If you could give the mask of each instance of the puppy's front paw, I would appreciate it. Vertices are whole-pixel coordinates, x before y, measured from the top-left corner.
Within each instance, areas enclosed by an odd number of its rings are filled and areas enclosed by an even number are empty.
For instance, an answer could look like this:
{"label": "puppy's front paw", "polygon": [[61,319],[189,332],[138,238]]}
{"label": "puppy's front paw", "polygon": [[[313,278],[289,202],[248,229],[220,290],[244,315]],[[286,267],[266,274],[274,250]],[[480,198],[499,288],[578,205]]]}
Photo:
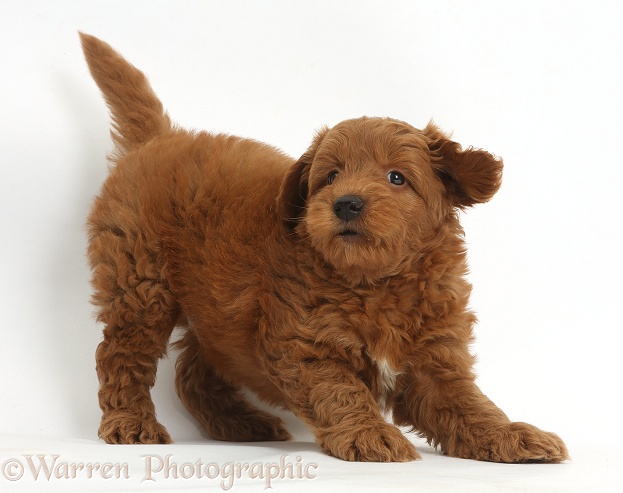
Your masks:
{"label": "puppy's front paw", "polygon": [[512,422],[491,430],[484,439],[478,440],[479,444],[471,449],[464,445],[457,455],[461,457],[498,462],[511,463],[542,462],[561,462],[569,458],[568,452],[564,443],[556,434],[543,431],[532,425],[520,422]]}
{"label": "puppy's front paw", "polygon": [[499,454],[504,462],[560,462],[569,458],[568,452],[564,443],[556,434],[543,431],[532,425],[520,422],[515,422],[509,424],[499,443]]}
{"label": "puppy's front paw", "polygon": [[105,414],[102,419],[99,430],[99,437],[108,443],[113,444],[165,444],[172,443],[172,439],[164,427],[154,418],[141,418],[128,413],[116,414]]}
{"label": "puppy's front paw", "polygon": [[398,429],[391,425],[385,423],[370,428],[351,430],[334,435],[327,436],[321,444],[326,451],[337,458],[349,461],[374,462],[406,462],[421,459],[414,446]]}

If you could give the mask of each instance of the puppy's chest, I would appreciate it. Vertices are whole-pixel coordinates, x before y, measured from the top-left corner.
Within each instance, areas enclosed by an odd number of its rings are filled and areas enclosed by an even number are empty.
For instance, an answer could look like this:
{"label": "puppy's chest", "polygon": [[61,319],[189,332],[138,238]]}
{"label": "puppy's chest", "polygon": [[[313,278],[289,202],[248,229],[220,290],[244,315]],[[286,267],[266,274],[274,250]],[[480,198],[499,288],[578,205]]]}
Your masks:
{"label": "puppy's chest", "polygon": [[391,331],[380,331],[378,337],[365,343],[364,348],[367,371],[361,373],[365,383],[370,389],[381,407],[385,407],[388,400],[395,392],[398,378],[403,372],[407,364],[407,344],[402,335],[395,329]]}
{"label": "puppy's chest", "polygon": [[325,341],[330,332],[336,347],[347,348],[342,354],[351,361],[352,366],[366,384],[382,407],[394,392],[399,376],[405,369],[417,324],[417,317],[412,313],[414,305],[411,300],[402,300],[392,292],[381,292],[372,294],[353,296],[341,303],[333,303],[316,312],[320,319],[315,321],[328,332],[321,330],[319,334]]}
{"label": "puppy's chest", "polygon": [[395,392],[397,379],[402,372],[400,369],[396,368],[395,364],[384,358],[376,359],[372,358],[373,362],[373,379],[368,385],[376,399],[382,409],[386,408],[388,401]]}

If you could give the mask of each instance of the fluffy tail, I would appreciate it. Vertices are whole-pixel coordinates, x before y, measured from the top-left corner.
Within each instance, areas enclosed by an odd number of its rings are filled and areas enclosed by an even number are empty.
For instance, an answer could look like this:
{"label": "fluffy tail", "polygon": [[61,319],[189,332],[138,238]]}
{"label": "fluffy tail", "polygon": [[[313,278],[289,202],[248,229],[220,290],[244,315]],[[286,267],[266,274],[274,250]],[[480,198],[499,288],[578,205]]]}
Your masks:
{"label": "fluffy tail", "polygon": [[113,130],[112,135],[117,147],[118,152],[123,153],[142,143],[172,128],[168,115],[164,112],[162,104],[152,90],[144,74],[128,62],[116,52],[106,43],[95,37],[80,32],[83,51],[92,76],[100,89],[111,112],[113,123]]}

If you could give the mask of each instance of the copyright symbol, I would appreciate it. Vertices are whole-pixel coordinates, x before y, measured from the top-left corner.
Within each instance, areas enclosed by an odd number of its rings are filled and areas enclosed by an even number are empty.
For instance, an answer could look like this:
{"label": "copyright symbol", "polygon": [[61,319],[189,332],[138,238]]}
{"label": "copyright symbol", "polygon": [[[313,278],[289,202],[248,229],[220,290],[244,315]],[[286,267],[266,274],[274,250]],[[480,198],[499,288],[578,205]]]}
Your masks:
{"label": "copyright symbol", "polygon": [[24,471],[24,466],[19,460],[15,459],[7,459],[2,465],[2,474],[4,478],[10,481],[15,481],[19,480],[23,477]]}

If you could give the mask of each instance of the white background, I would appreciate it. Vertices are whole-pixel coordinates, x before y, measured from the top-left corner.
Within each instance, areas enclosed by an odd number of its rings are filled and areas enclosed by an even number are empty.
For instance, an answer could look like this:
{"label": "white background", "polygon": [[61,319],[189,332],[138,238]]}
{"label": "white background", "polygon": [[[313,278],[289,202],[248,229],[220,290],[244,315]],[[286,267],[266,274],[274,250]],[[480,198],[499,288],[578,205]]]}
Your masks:
{"label": "white background", "polygon": [[[0,434],[24,444],[30,440],[83,439],[95,444],[99,415],[93,353],[102,333],[92,314],[84,224],[90,203],[107,174],[105,156],[111,149],[108,114],[83,61],[76,31],[81,30],[106,40],[146,73],[174,120],[183,126],[232,133],[268,142],[297,157],[305,150],[318,126],[362,115],[396,117],[422,128],[431,118],[463,145],[481,147],[505,159],[503,188],[490,203],[474,207],[463,216],[474,288],[472,305],[479,316],[475,348],[480,387],[514,420],[528,421],[559,434],[567,442],[574,462],[556,468],[556,475],[589,457],[612,470],[611,460],[620,461],[621,316],[623,263],[621,249],[623,86],[623,14],[617,1],[297,1],[19,1],[0,0]],[[163,362],[154,394],[160,419],[178,442],[202,439],[174,393],[172,358]],[[456,462],[430,453],[423,462],[439,460],[447,472]],[[312,440],[295,420],[289,419],[299,440]],[[303,444],[309,455],[317,450],[313,444]],[[515,469],[516,482],[526,473]]]}

